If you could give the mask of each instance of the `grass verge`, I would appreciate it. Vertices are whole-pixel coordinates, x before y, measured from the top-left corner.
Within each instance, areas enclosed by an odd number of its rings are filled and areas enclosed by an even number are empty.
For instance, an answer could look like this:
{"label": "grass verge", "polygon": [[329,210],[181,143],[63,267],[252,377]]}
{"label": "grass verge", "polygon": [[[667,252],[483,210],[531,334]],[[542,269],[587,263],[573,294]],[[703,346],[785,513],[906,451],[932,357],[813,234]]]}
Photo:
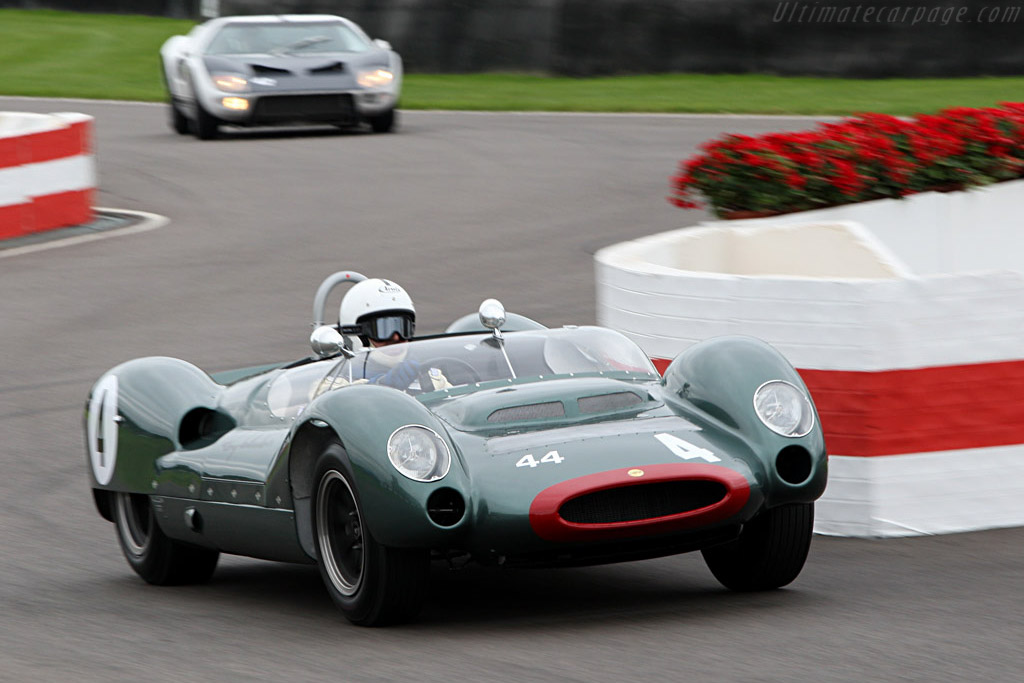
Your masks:
{"label": "grass verge", "polygon": [[[903,115],[932,111],[951,106],[990,106],[1001,101],[1020,100],[1024,87],[1024,77],[865,80],[745,75],[668,74],[579,79],[518,74],[406,74],[401,105],[403,109],[429,109],[616,112],[794,114],[843,114],[866,111]],[[159,69],[158,48],[169,36],[186,32],[194,25],[191,21],[129,15],[84,14],[43,10],[6,10],[0,11],[0,95],[163,101],[165,96]]]}

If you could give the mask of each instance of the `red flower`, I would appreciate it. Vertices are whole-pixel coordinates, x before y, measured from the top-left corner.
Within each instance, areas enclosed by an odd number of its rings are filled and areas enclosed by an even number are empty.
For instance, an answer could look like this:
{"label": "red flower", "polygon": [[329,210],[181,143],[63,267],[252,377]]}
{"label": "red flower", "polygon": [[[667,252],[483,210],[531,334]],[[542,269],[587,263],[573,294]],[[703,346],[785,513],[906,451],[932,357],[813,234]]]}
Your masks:
{"label": "red flower", "polygon": [[1000,103],[999,108],[956,108],[908,119],[866,112],[835,123],[825,123],[812,130],[774,133],[760,136],[728,135],[701,144],[700,152],[681,164],[678,173],[671,178],[674,195],[668,199],[681,208],[695,208],[701,194],[718,214],[728,210],[745,210],[783,212],[837,203],[898,196],[955,185],[966,186],[1024,176],[1024,103]]}

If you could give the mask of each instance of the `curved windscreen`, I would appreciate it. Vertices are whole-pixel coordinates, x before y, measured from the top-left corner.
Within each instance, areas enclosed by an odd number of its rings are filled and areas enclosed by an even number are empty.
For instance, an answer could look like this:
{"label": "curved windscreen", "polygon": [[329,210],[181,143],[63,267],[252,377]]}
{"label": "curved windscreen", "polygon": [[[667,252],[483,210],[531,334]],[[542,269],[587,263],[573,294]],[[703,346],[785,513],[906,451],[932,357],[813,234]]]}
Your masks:
{"label": "curved windscreen", "polygon": [[500,344],[489,334],[465,335],[419,340],[358,352],[354,358],[342,360],[324,379],[317,393],[354,384],[373,383],[392,387],[414,394],[497,380],[534,378],[544,376],[622,371],[657,377],[657,373],[647,356],[632,342],[617,332],[596,326],[512,332],[504,335],[504,345]]}
{"label": "curved windscreen", "polygon": [[304,23],[291,22],[278,24],[249,22],[224,25],[211,40],[205,50],[205,54],[216,55],[249,54],[307,54],[349,52],[365,52],[371,45],[361,36],[343,24],[326,22]]}

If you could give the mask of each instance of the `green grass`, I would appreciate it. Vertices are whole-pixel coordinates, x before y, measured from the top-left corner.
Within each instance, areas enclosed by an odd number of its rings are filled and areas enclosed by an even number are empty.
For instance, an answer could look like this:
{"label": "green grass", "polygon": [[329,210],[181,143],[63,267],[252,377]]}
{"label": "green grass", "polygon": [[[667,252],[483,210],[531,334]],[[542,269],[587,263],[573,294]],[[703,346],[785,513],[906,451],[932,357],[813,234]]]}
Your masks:
{"label": "green grass", "polygon": [[403,107],[450,109],[653,112],[699,112],[785,114],[843,114],[868,111],[901,115],[932,111],[951,106],[990,106],[1002,101],[1020,101],[1024,92],[1024,77],[945,79],[902,79],[866,80],[750,75],[671,74],[578,79],[502,74],[454,75],[407,75],[403,95]]}
{"label": "green grass", "polygon": [[[835,114],[870,111],[901,115],[938,110],[950,106],[985,106],[1022,98],[1024,77],[865,80],[741,75],[672,74],[579,79],[519,74],[472,74],[466,75],[406,74],[401,107],[408,109],[523,110],[555,111],[692,112]],[[0,10],[0,94],[15,95],[161,101],[166,99],[159,71],[158,51],[165,38],[187,31],[194,22],[151,17],[72,13],[41,10]]]}

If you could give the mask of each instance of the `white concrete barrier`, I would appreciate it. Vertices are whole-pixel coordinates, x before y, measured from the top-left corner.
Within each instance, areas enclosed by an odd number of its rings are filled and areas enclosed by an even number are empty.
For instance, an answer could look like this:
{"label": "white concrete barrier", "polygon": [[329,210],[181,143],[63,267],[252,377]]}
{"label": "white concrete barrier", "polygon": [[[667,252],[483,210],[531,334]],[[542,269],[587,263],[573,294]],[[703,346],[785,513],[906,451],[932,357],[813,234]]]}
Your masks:
{"label": "white concrete barrier", "polygon": [[998,270],[918,276],[882,239],[882,235],[850,222],[780,224],[784,218],[732,222],[659,234],[605,248],[596,254],[598,321],[635,339],[662,370],[675,355],[697,341],[722,334],[749,334],[766,340],[785,354],[805,379],[818,407],[830,455],[830,484],[818,507],[816,528],[819,532],[855,536],[895,536],[1024,525],[1024,376],[1024,273]]}
{"label": "white concrete barrier", "polygon": [[91,220],[96,181],[95,161],[92,151],[92,117],[77,113],[35,114],[0,111],[0,240],[57,228],[86,223]]}
{"label": "white concrete barrier", "polygon": [[724,227],[732,225],[747,227],[852,221],[864,225],[917,275],[933,275],[997,269],[1009,269],[1024,273],[1024,215],[1020,210],[1024,203],[1024,179],[956,192],[928,192],[909,195],[902,199],[887,199],[856,203],[765,218],[708,222],[703,225]]}

